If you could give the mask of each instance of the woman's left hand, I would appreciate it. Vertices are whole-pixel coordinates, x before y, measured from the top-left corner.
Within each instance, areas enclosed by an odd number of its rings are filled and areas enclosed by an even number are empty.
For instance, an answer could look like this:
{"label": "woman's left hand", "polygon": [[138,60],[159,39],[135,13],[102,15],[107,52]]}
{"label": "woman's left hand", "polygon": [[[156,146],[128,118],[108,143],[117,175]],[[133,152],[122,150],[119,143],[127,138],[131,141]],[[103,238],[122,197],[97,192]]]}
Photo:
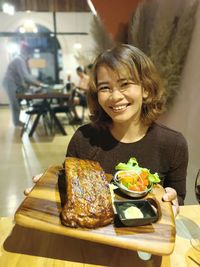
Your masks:
{"label": "woman's left hand", "polygon": [[175,218],[178,215],[179,211],[179,206],[177,196],[176,190],[170,187],[166,187],[165,189],[166,193],[163,196],[163,201],[170,202],[171,202],[173,211]]}

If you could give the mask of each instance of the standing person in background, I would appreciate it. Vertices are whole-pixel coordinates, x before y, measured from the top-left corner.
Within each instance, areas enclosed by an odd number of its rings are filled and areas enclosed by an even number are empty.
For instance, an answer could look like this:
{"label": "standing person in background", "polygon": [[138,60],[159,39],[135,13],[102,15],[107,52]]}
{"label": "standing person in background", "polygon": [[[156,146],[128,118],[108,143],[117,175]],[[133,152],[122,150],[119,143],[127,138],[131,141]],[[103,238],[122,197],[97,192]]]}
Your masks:
{"label": "standing person in background", "polygon": [[23,42],[20,47],[20,55],[14,58],[9,64],[3,81],[3,85],[7,93],[10,104],[11,111],[12,113],[12,117],[13,123],[15,127],[19,126],[23,126],[23,123],[19,120],[20,114],[20,106],[18,101],[16,97],[16,93],[24,91],[28,83],[29,84],[37,86],[42,86],[42,83],[38,81],[35,77],[30,74],[27,62],[31,51],[30,48],[27,43]]}

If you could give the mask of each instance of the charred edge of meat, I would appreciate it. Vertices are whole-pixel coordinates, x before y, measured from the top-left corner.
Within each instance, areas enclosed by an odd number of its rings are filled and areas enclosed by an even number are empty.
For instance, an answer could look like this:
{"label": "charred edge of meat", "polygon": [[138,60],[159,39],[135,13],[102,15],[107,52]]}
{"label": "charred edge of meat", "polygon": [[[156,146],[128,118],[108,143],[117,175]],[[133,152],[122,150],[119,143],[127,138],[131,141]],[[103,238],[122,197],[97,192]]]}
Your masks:
{"label": "charred edge of meat", "polygon": [[60,170],[58,174],[58,187],[61,203],[61,207],[63,208],[67,201],[67,180],[65,178],[65,170],[63,169],[64,170]]}

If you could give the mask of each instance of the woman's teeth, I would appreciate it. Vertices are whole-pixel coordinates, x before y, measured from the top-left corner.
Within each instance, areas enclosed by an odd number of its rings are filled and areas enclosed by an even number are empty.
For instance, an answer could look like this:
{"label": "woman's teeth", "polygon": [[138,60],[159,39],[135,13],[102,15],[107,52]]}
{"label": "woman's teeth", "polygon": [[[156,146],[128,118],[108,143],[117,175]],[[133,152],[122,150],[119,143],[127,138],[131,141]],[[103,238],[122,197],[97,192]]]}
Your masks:
{"label": "woman's teeth", "polygon": [[125,109],[126,109],[127,105],[122,105],[120,106],[112,107],[113,111],[117,111],[115,112],[120,111],[121,111]]}

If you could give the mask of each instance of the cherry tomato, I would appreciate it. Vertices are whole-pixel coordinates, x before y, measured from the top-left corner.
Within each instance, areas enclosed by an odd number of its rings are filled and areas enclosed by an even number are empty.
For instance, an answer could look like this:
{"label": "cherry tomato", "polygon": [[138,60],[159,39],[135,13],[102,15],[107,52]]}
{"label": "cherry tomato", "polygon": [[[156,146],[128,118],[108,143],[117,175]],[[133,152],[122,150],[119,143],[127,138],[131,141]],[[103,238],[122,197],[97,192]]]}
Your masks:
{"label": "cherry tomato", "polygon": [[147,179],[148,175],[148,173],[144,171],[143,170],[140,174],[140,177],[143,179]]}
{"label": "cherry tomato", "polygon": [[129,185],[128,189],[134,191],[141,191],[139,186],[135,184],[130,186]]}

